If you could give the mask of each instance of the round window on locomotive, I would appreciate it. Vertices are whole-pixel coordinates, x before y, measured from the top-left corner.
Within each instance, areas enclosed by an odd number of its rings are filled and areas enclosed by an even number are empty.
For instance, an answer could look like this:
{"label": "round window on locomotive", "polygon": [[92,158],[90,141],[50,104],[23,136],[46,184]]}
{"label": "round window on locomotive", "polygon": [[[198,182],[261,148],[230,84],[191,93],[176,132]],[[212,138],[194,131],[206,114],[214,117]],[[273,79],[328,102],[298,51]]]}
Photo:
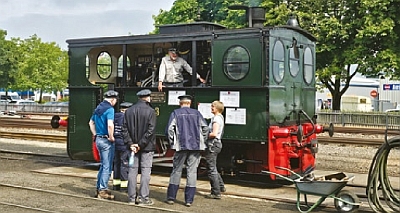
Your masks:
{"label": "round window on locomotive", "polygon": [[104,80],[109,78],[111,75],[112,70],[111,61],[111,56],[106,52],[101,52],[98,57],[97,60],[97,73],[100,78]]}
{"label": "round window on locomotive", "polygon": [[273,49],[273,74],[274,80],[278,83],[282,82],[284,76],[284,72],[285,68],[284,63],[285,58],[284,55],[284,46],[282,42],[281,41],[277,41],[274,46]]}
{"label": "round window on locomotive", "polygon": [[304,79],[307,84],[311,84],[314,76],[313,58],[312,52],[310,48],[308,47],[307,47],[304,52]]}
{"label": "round window on locomotive", "polygon": [[249,53],[244,47],[240,46],[234,46],[230,48],[229,48],[224,55],[224,59],[223,64],[224,68],[224,72],[230,79],[235,80],[240,80],[244,78],[247,74],[249,72],[250,64],[250,57]]}

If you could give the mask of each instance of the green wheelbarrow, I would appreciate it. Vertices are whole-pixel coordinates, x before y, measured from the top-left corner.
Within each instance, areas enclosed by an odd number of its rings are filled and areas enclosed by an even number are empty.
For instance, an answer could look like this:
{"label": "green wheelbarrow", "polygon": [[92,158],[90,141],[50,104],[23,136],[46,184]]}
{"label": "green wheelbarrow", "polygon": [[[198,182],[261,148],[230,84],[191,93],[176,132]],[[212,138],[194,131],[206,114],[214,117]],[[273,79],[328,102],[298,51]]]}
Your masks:
{"label": "green wheelbarrow", "polygon": [[[333,198],[335,207],[338,212],[357,212],[360,206],[359,199],[352,191],[346,190],[341,190],[346,186],[347,182],[353,180],[355,176],[348,176],[343,173],[337,173],[329,175],[318,177],[314,177],[313,174],[308,174],[303,177],[296,173],[286,168],[278,167],[276,168],[288,171],[298,177],[294,180],[276,173],[267,171],[262,171],[265,173],[272,174],[291,182],[294,184],[297,190],[297,208],[300,212],[305,213],[310,212],[318,206],[327,198]],[[320,197],[314,205],[309,205],[307,201],[307,195],[319,196]],[[301,204],[301,194],[305,195],[304,196],[304,201],[307,209],[303,210]]]}

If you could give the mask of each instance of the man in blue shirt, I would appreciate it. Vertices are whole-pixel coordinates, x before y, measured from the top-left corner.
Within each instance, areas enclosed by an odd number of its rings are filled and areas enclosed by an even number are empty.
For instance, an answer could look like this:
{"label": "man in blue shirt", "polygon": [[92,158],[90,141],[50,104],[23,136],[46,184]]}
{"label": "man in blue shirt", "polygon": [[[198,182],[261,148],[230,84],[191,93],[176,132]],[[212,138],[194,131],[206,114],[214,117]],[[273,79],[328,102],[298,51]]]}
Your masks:
{"label": "man in blue shirt", "polygon": [[118,92],[112,90],[108,90],[104,95],[104,101],[99,104],[94,111],[94,112],[90,119],[89,124],[90,129],[94,137],[95,137],[96,145],[100,155],[100,166],[99,171],[97,177],[97,182],[96,186],[97,190],[97,197],[103,199],[115,199],[108,189],[108,182],[110,178],[112,171],[113,159],[115,150],[114,125],[114,114],[115,112],[113,107],[117,102]]}

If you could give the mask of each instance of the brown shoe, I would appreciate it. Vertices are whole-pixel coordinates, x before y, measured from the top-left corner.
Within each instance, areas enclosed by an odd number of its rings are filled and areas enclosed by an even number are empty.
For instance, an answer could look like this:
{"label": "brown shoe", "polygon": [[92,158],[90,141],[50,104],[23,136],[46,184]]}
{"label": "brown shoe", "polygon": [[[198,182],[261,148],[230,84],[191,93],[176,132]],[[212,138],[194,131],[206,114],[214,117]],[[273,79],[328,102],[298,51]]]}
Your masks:
{"label": "brown shoe", "polygon": [[99,191],[99,192],[97,196],[97,198],[104,199],[112,200],[114,199],[114,195],[109,194],[107,191],[108,190],[103,190]]}
{"label": "brown shoe", "polygon": [[[99,193],[99,190],[97,189],[94,197],[97,197]],[[107,190],[106,189],[107,193],[107,194],[111,195],[111,191]]]}

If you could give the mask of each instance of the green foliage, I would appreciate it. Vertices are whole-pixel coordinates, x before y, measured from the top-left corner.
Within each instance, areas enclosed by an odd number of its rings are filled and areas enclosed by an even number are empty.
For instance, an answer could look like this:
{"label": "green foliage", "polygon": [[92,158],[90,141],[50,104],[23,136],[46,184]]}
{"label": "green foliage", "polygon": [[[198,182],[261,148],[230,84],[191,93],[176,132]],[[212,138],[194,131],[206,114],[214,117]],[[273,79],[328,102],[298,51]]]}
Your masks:
{"label": "green foliage", "polygon": [[5,39],[7,34],[7,32],[3,30],[0,29],[0,88],[3,88],[7,90],[12,89],[15,81],[14,80],[11,76],[16,69],[18,60],[17,55],[12,51],[16,48],[14,43]]}
{"label": "green foliage", "polygon": [[60,47],[54,42],[46,43],[41,41],[41,40],[38,36],[34,35],[27,39],[23,40],[19,38],[13,38],[10,40],[5,40],[5,31],[0,31],[0,87],[16,90],[38,90],[42,92],[60,91],[67,87],[68,69],[68,55],[66,51],[62,51]]}
{"label": "green foliage", "polygon": [[68,57],[67,52],[61,50],[54,42],[48,43],[42,42],[40,38],[34,35],[29,38],[24,40],[18,40],[18,50],[20,57],[18,66],[18,70],[13,77],[16,79],[16,86],[21,90],[33,89],[34,90],[40,90],[44,92],[49,92],[63,89],[67,87],[68,65]]}
{"label": "green foliage", "polygon": [[[350,81],[356,73],[375,76],[380,72],[384,72],[388,75],[399,75],[394,71],[399,69],[399,51],[395,44],[399,42],[399,33],[394,30],[399,27],[399,23],[396,13],[398,14],[399,9],[395,7],[392,0],[381,0],[345,1],[333,0],[325,1],[319,0],[313,1],[301,1],[305,3],[309,2],[311,6],[307,20],[315,20],[304,27],[317,37],[317,72],[319,80],[331,91],[333,98],[333,110],[340,110],[340,100],[342,95],[346,92]],[[350,67],[351,64],[357,64],[356,72],[351,72]],[[340,85],[342,82],[347,85],[341,89]]]}

